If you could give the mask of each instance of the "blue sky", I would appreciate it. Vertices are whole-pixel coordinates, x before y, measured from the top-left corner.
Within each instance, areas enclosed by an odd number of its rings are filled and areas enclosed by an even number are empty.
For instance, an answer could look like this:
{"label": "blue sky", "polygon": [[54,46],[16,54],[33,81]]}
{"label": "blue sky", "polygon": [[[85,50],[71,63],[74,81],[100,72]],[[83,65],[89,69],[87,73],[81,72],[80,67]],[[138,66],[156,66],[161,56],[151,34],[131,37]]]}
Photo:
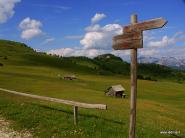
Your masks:
{"label": "blue sky", "polygon": [[163,28],[144,32],[144,48],[138,51],[140,56],[153,56],[155,57],[166,56],[185,57],[185,0],[132,0],[101,0],[103,1],[95,0],[21,0],[0,0],[0,39],[5,39],[23,42],[35,49],[41,51],[43,51],[64,56],[84,56],[93,57],[99,54],[110,53],[124,57],[129,55],[129,51],[113,51],[111,47],[111,41],[113,36],[122,33],[122,26],[126,25],[130,23],[130,15],[133,13],[137,13],[139,22],[154,18],[162,17],[168,20],[168,24]]}

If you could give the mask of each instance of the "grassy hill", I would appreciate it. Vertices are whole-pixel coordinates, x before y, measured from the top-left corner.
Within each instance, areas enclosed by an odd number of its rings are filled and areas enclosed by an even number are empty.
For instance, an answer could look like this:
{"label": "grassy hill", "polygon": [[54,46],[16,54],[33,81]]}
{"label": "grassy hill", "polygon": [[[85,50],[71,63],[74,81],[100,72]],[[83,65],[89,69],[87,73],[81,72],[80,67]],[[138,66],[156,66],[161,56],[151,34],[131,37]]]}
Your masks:
{"label": "grassy hill", "polygon": [[[67,58],[47,55],[43,53],[38,53],[24,44],[10,41],[0,40],[0,87],[12,90],[28,93],[77,101],[82,102],[107,104],[109,110],[103,111],[84,109],[79,109],[79,124],[77,127],[73,126],[73,120],[72,107],[64,105],[17,96],[0,91],[0,116],[12,121],[12,127],[17,130],[27,129],[36,137],[81,137],[106,137],[128,137],[129,111],[130,82],[129,73],[129,64],[123,61],[119,58],[108,54],[99,56],[93,59],[82,57],[71,57]],[[184,119],[185,97],[185,84],[182,79],[180,84],[175,82],[175,75],[182,77],[185,73],[162,66],[146,64],[139,64],[139,74],[143,77],[155,77],[159,81],[138,80],[137,122],[137,137],[148,137],[152,138],[161,137],[184,137],[185,131]],[[107,97],[103,93],[110,85],[121,84],[125,87],[127,96],[126,99]],[[74,81],[67,81],[58,77],[58,73],[62,76],[70,74],[74,74],[79,78]],[[173,135],[160,134],[160,131],[177,130],[181,132]]]}
{"label": "grassy hill", "polygon": [[[0,63],[4,65],[20,65],[43,66],[60,68],[72,71],[74,72],[89,73],[97,74],[102,75],[107,75],[120,74],[124,75],[129,76],[130,72],[130,64],[122,60],[122,59],[111,54],[106,54],[98,56],[93,59],[92,59],[85,57],[60,57],[56,56],[48,55],[44,53],[34,51],[33,49],[29,47],[22,43],[15,42],[3,40],[0,40],[0,57],[1,61]],[[148,77],[158,79],[165,79],[163,78],[179,80],[181,77],[181,81],[185,80],[185,74],[184,72],[160,65],[152,64],[140,64],[139,63],[138,68],[139,79],[144,79],[142,78]]]}

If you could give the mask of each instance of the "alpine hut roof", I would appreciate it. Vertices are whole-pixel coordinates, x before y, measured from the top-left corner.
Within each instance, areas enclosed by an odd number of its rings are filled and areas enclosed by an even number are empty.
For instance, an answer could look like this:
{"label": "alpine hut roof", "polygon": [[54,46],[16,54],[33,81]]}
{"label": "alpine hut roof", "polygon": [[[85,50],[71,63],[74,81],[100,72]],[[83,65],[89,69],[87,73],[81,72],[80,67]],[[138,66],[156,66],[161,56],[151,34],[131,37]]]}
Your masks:
{"label": "alpine hut roof", "polygon": [[112,86],[112,89],[115,91],[125,91],[125,89],[121,86],[123,85],[116,85]]}

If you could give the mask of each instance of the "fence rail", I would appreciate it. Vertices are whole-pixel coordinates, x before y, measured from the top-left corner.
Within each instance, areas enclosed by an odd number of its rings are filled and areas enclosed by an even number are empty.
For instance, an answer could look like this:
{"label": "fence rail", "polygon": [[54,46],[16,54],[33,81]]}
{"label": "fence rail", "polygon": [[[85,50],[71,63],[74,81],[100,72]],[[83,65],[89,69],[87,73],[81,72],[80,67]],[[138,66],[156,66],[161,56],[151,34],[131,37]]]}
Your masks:
{"label": "fence rail", "polygon": [[0,88],[0,91],[8,92],[9,93],[22,96],[29,97],[36,99],[44,100],[52,102],[60,103],[73,106],[74,108],[73,107],[74,117],[74,125],[77,125],[78,121],[78,107],[82,108],[93,109],[107,110],[107,105],[103,104],[91,104],[78,102],[67,100],[54,98],[43,96],[34,95],[20,92],[15,91],[2,88]]}

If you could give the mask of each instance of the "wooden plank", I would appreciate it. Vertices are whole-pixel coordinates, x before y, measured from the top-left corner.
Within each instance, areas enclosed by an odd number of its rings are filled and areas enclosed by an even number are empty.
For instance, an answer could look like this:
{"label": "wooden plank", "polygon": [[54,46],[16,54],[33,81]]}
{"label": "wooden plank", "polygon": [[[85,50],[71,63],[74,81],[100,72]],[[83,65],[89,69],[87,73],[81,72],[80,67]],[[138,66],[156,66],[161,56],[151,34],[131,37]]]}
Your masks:
{"label": "wooden plank", "polygon": [[132,24],[124,27],[123,31],[125,32],[123,33],[127,33],[137,31],[141,31],[153,29],[160,28],[164,26],[167,22],[165,19],[161,18],[158,18],[154,19],[146,21],[139,23]]}
{"label": "wooden plank", "polygon": [[113,37],[113,42],[112,46],[114,50],[122,50],[127,49],[138,48],[142,48],[143,46],[142,32],[138,31],[139,32],[127,33]]}
{"label": "wooden plank", "polygon": [[77,125],[78,123],[78,107],[76,106],[73,107],[74,117],[74,125]]}
{"label": "wooden plank", "polygon": [[120,50],[127,49],[138,48],[142,48],[143,45],[143,41],[142,36],[143,36],[141,31],[137,31],[139,32],[127,33],[125,33],[121,35],[116,35],[118,36],[113,37],[113,42],[112,46],[114,50]]}
{"label": "wooden plank", "polygon": [[68,105],[77,106],[83,108],[93,109],[97,109],[106,110],[107,108],[107,106],[103,104],[90,104],[78,102],[66,100],[61,99],[53,98],[42,96],[35,95],[23,93],[14,91],[1,88],[0,87],[0,91],[8,92],[9,93],[22,96],[29,97],[37,99],[49,101],[58,103],[62,103]]}
{"label": "wooden plank", "polygon": [[113,49],[116,50],[122,50],[129,49],[138,48],[142,48],[143,47],[143,43],[142,45],[143,41],[141,40],[133,40],[132,42],[128,42],[120,43],[113,44]]}
{"label": "wooden plank", "polygon": [[[129,134],[129,138],[135,138],[136,121],[136,106],[137,90],[137,49],[135,48],[136,49],[131,49],[131,87],[130,104],[130,117]],[[133,24],[137,23],[137,14],[136,16],[135,14],[131,16],[131,23]]]}
{"label": "wooden plank", "polygon": [[119,35],[113,37],[113,41],[116,41],[121,39],[122,40],[123,39],[129,41],[135,40],[142,39],[142,32],[140,31],[135,31],[137,32],[126,33]]}

